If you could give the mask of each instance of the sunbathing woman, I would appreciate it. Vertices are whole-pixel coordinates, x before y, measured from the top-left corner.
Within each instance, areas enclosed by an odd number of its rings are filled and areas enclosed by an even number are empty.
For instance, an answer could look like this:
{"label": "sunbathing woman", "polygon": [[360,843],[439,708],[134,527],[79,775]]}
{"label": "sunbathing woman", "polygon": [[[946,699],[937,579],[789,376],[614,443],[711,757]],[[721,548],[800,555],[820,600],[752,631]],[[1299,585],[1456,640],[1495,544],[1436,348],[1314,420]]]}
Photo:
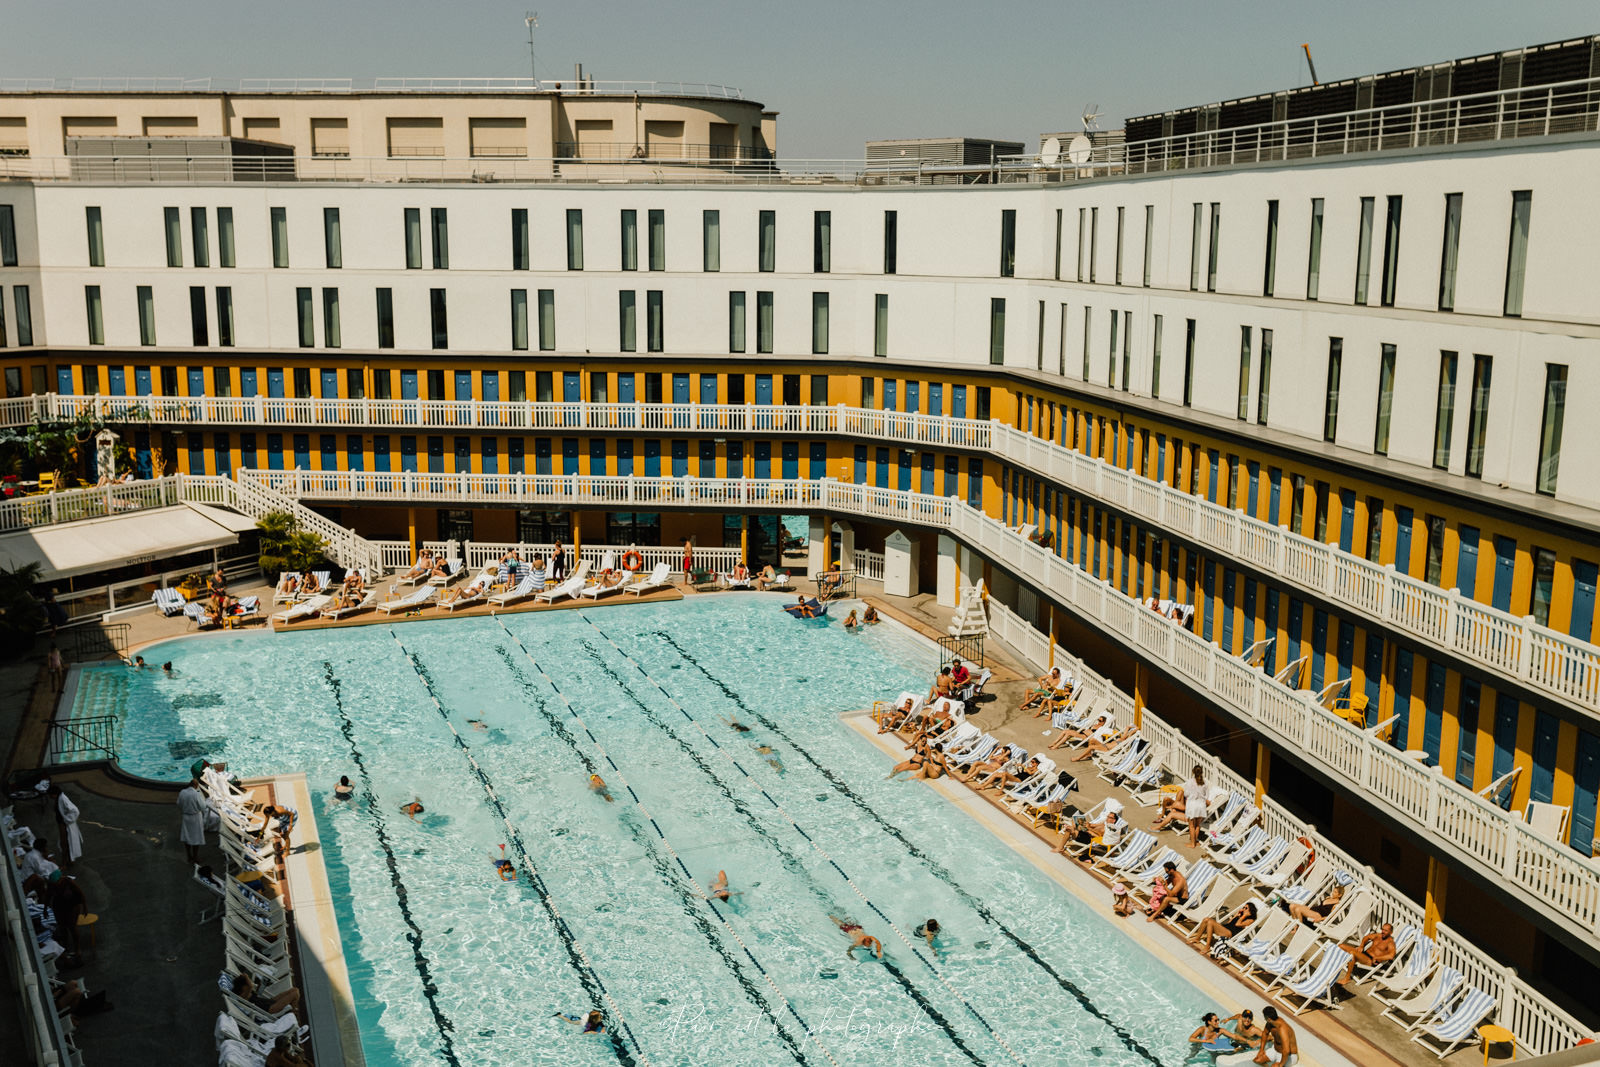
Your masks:
{"label": "sunbathing woman", "polygon": [[849,920],[830,915],[831,919],[842,933],[851,938],[852,944],[846,951],[847,956],[854,959],[853,952],[858,948],[864,947],[872,951],[876,958],[882,959],[883,950],[881,942],[876,938],[865,933],[861,926]]}
{"label": "sunbathing woman", "polygon": [[878,716],[879,734],[898,729],[905,721],[914,705],[914,698],[908,696],[897,705],[890,709],[880,712]]}
{"label": "sunbathing woman", "polygon": [[301,577],[299,584],[299,595],[307,597],[317,594],[321,591],[321,584],[314,574],[308,572]]}
{"label": "sunbathing woman", "polygon": [[1107,737],[1114,732],[1114,728],[1110,726],[1107,715],[1100,715],[1086,727],[1080,729],[1068,727],[1062,729],[1060,733],[1047,748],[1054,750],[1062,747],[1072,740],[1085,740],[1099,735],[1102,730]]}
{"label": "sunbathing woman", "polygon": [[921,779],[932,780],[941,777],[947,769],[944,754],[923,740],[908,759],[897,765],[886,777],[892,779],[903,771],[913,771],[912,779]]}
{"label": "sunbathing woman", "polygon": [[1130,725],[1122,730],[1107,736],[1098,735],[1090,738],[1082,750],[1072,757],[1072,761],[1079,762],[1088,760],[1094,753],[1107,751],[1116,747],[1126,741],[1137,733],[1137,727]]}
{"label": "sunbathing woman", "polygon": [[955,778],[963,782],[969,782],[979,774],[992,775],[997,773],[1004,768],[1011,758],[1009,749],[997,748],[995,752],[983,761],[973,764],[970,770],[964,772],[958,768],[950,768],[950,774]]}
{"label": "sunbathing woman", "polygon": [[1248,901],[1220,921],[1211,917],[1207,917],[1201,921],[1192,934],[1186,939],[1188,943],[1197,945],[1202,944],[1208,952],[1216,938],[1229,939],[1253,925],[1257,918],[1256,906],[1253,901]]}
{"label": "sunbathing woman", "polygon": [[978,789],[983,790],[991,789],[1000,790],[1017,785],[1033,776],[1039,769],[1039,760],[1035,757],[1028,760],[1014,772],[1003,766],[997,774],[992,775],[986,780],[978,783]]}
{"label": "sunbathing woman", "polygon": [[294,573],[284,574],[284,576],[276,588],[277,595],[291,597],[297,595],[299,591],[300,581],[299,575]]}
{"label": "sunbathing woman", "polygon": [[1344,893],[1344,886],[1335,886],[1326,898],[1316,904],[1308,905],[1291,903],[1288,908],[1290,916],[1314,926],[1329,917],[1336,908]]}
{"label": "sunbathing woman", "polygon": [[764,591],[777,584],[777,575],[771,564],[766,564],[754,580],[758,590]]}

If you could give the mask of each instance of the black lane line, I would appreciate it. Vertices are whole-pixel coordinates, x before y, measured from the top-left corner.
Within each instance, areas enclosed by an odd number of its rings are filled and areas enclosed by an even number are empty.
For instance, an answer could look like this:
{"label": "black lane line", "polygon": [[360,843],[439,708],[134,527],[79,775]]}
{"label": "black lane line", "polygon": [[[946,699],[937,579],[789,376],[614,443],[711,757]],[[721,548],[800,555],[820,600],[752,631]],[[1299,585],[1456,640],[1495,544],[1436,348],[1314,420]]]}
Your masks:
{"label": "black lane line", "polygon": [[[602,658],[598,649],[584,640],[584,649],[597,666],[631,701],[652,724],[667,734],[757,832],[779,855],[785,869],[805,879],[812,891],[830,911],[843,910],[812,877],[797,856],[780,843],[758,819],[754,812],[735,795],[698,752],[664,722]],[[980,1065],[985,1063],[965,1042],[949,1021],[888,957],[882,958],[892,976],[913,1001],[972,1063]],[[834,864],[829,864],[848,882],[848,877]]]}
{"label": "black lane line", "polygon": [[1047,974],[1086,1011],[1104,1023],[1126,1048],[1157,1067],[1163,1067],[1162,1061],[1125,1028],[1099,1008],[1081,988],[1050,965],[1031,944],[1010,928],[976,896],[964,888],[944,866],[909,840],[899,828],[888,821],[835,774],[761,712],[746,704],[739,694],[708,670],[665,631],[651,631],[651,635],[659,638],[671,647],[742,711],[781,738],[822,776],[836,792],[847,799],[938,877],[951,886],[960,897],[1029,959]]}
{"label": "black lane line", "polygon": [[430,962],[423,950],[423,934],[409,908],[408,893],[398,869],[397,858],[390,841],[363,754],[355,742],[353,722],[343,707],[340,681],[335,675],[330,661],[323,661],[324,678],[332,691],[335,711],[339,718],[341,731],[348,744],[362,784],[362,795],[382,849],[400,911],[408,930],[406,937],[412,948],[414,965],[422,982],[422,989],[439,1034],[442,1046],[440,1052],[446,1062],[454,1067],[461,1067],[455,1051],[452,1037],[455,1027],[438,1002],[438,988],[432,976]]}
{"label": "black lane line", "polygon": [[[750,1001],[766,1016],[797,1063],[804,1065],[808,1062],[798,1041],[786,1030],[757,985],[744,971],[737,958],[727,950],[699,906],[700,901],[685,889],[684,884],[627,809],[621,820],[663,881],[675,892],[682,910],[693,920],[698,930],[734,976]],[[498,645],[496,649],[530,702],[558,738],[567,745],[589,774],[594,774],[600,769],[582,748],[560,717],[553,713],[515,661],[506,646]]]}
{"label": "black lane line", "polygon": [[[452,728],[451,735],[457,747],[469,757],[469,766],[484,788],[487,800],[500,817],[541,904],[564,946],[569,963],[589,997],[591,1010],[600,1010],[609,996],[602,980],[585,962],[577,948],[575,936],[555,906],[550,892],[528,855],[518,830],[511,823],[489,779],[475,764],[463,739]],[[624,1067],[632,1067],[636,1062],[622,1039],[624,1033],[640,1056],[644,1056],[643,1049],[625,1019],[618,1016],[605,1030],[613,1052]],[[413,655],[401,645],[402,653],[420,678],[448,726],[448,715],[437,701],[437,693],[430,676]]]}

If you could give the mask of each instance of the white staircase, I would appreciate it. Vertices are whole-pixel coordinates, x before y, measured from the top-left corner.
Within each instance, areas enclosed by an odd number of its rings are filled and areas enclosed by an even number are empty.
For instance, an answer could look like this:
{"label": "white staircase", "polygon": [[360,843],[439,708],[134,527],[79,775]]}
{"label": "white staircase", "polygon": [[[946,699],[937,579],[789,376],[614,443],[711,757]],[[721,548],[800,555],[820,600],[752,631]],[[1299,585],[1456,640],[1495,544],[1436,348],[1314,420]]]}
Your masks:
{"label": "white staircase", "polygon": [[986,635],[988,631],[988,622],[984,604],[984,588],[982,579],[974,586],[966,586],[962,588],[960,601],[950,624],[948,632],[953,637],[973,637]]}

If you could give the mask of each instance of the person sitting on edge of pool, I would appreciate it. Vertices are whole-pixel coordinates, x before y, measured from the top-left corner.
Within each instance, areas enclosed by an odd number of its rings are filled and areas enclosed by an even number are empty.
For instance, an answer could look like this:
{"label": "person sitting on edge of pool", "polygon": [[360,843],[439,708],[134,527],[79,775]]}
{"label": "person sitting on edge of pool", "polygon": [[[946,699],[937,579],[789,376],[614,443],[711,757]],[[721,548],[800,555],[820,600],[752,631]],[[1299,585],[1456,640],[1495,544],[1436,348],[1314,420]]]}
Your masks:
{"label": "person sitting on edge of pool", "polygon": [[588,783],[589,789],[593,792],[601,796],[609,803],[614,802],[614,798],[609,791],[609,788],[599,774],[593,773],[589,776]]}
{"label": "person sitting on edge of pool", "polygon": [[420,814],[425,814],[425,808],[419,798],[414,797],[413,801],[400,807],[401,812],[408,815],[414,822]]}
{"label": "person sitting on edge of pool", "polygon": [[866,933],[860,925],[850,920],[831,915],[829,917],[841,932],[852,940],[851,946],[845,950],[848,957],[854,960],[853,954],[855,949],[864,947],[870,950],[877,959],[882,959],[883,951],[881,942],[876,938]]}
{"label": "person sitting on edge of pool", "polygon": [[935,940],[941,931],[941,927],[937,919],[929,918],[915,928],[914,934],[924,938],[936,958],[939,954],[939,950]]}
{"label": "person sitting on edge of pool", "polygon": [[333,791],[334,798],[338,800],[348,800],[352,798],[354,794],[354,788],[350,782],[348,776],[341,776]]}
{"label": "person sitting on edge of pool", "polygon": [[880,618],[877,609],[872,605],[867,604],[863,617],[863,623],[870,625],[874,625],[880,622]]}
{"label": "person sitting on edge of pool", "polygon": [[552,1016],[581,1027],[580,1033],[585,1034],[606,1034],[604,1015],[600,1010],[593,1010],[582,1016],[569,1015],[563,1012],[557,1012]]}

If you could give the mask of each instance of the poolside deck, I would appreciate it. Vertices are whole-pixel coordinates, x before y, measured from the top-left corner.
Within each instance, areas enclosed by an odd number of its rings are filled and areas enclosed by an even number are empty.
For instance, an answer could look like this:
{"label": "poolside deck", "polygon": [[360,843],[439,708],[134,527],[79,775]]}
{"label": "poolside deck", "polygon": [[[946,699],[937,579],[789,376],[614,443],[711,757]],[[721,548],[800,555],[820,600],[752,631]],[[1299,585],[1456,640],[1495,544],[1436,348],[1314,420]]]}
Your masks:
{"label": "poolside deck", "polygon": [[481,602],[452,611],[432,605],[409,612],[388,614],[375,609],[340,619],[316,618],[286,623],[274,619],[269,623],[274,632],[300,631],[456,618],[467,618],[588,608],[603,608],[621,604],[668,602],[684,599],[684,592],[676,585],[670,585],[642,595],[620,593],[600,598],[568,598],[554,603],[534,601],[532,597],[504,606]]}

